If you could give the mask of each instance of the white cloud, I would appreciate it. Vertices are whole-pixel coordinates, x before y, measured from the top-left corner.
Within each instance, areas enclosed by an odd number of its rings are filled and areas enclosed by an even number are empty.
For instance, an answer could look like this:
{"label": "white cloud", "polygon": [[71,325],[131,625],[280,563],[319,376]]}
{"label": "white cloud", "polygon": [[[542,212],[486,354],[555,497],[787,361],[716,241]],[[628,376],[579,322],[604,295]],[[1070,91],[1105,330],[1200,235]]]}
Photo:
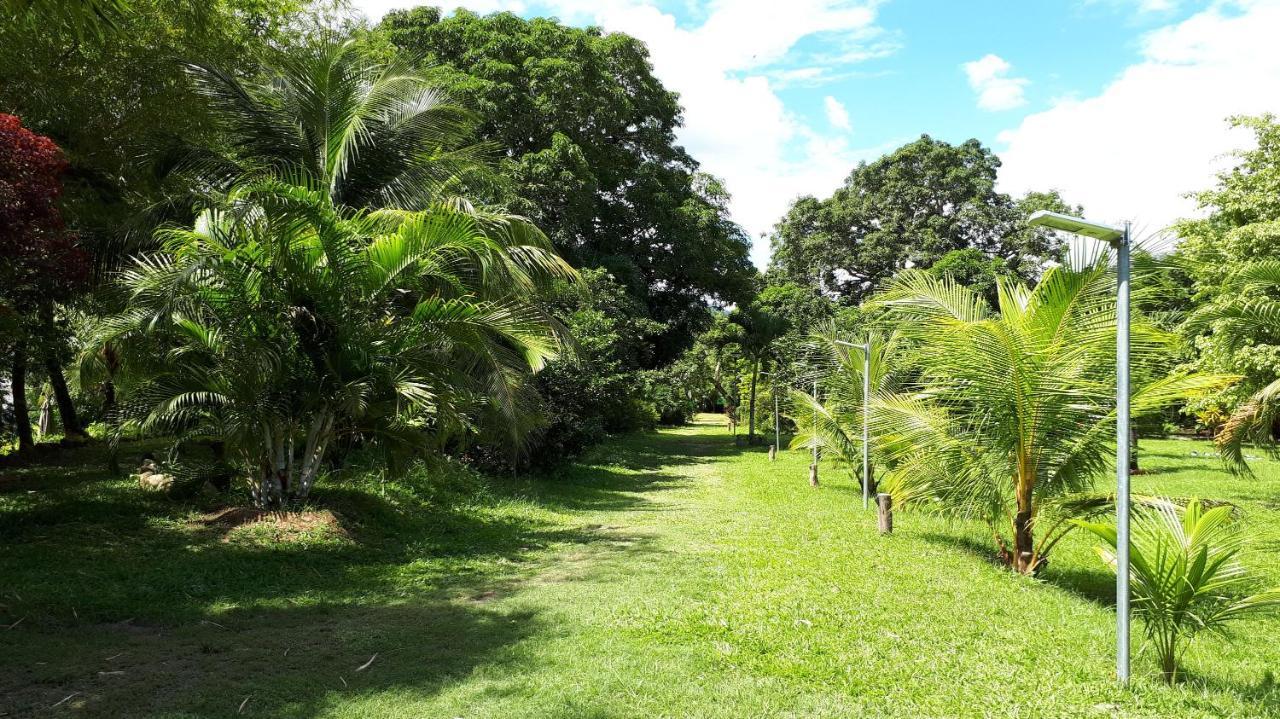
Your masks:
{"label": "white cloud", "polygon": [[990,111],[1009,110],[1025,104],[1024,88],[1028,83],[1028,79],[1008,76],[1012,66],[1007,61],[995,54],[989,54],[977,60],[962,64],[970,86],[978,95],[978,106],[982,109]]}
{"label": "white cloud", "polygon": [[[733,218],[755,238],[752,259],[762,268],[768,259],[768,244],[757,239],[772,227],[796,196],[831,192],[858,160],[870,155],[850,147],[842,136],[848,131],[825,133],[808,125],[786,108],[776,92],[782,84],[832,77],[848,65],[892,52],[898,45],[874,26],[876,0],[793,0],[783,5],[771,0],[711,0],[699,9],[700,24],[682,25],[650,0],[529,0],[526,9],[576,25],[592,24],[638,37],[648,45],[656,76],[680,95],[686,121],[677,138],[705,170],[722,178],[733,197],[730,207]],[[395,4],[394,0],[355,0],[354,4],[375,19]],[[796,45],[803,39],[812,38],[822,50],[801,58]],[[494,0],[470,0],[458,4],[482,11],[495,10]]]}
{"label": "white cloud", "polygon": [[1280,27],[1280,3],[1254,0],[1245,2],[1222,2],[1185,20],[1150,33],[1142,39],[1142,61],[1125,69],[1111,84],[1095,97],[1062,101],[1046,111],[1027,116],[1017,128],[1002,133],[1001,189],[1013,192],[1051,188],[1059,189],[1069,201],[1082,204],[1094,219],[1113,222],[1133,219],[1140,230],[1155,231],[1197,210],[1185,193],[1206,188],[1214,182],[1214,173],[1229,163],[1228,153],[1249,143],[1248,132],[1229,129],[1224,119],[1231,114],[1255,114],[1280,109],[1280,55],[1275,42],[1275,28]]}
{"label": "white cloud", "polygon": [[831,126],[837,129],[847,131],[852,131],[852,126],[849,114],[845,106],[833,96],[828,95],[824,99],[824,107],[827,119]]}

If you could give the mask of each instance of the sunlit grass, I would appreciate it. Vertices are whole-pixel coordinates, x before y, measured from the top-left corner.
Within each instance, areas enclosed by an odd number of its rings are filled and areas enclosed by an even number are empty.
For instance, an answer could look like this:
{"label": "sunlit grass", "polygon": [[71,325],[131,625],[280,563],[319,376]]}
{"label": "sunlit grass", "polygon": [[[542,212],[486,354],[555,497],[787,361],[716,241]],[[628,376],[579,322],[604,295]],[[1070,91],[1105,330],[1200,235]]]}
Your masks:
{"label": "sunlit grass", "polygon": [[[127,480],[101,480],[94,465],[39,469],[0,484],[0,624],[21,623],[0,633],[0,711],[30,713],[73,695],[58,711],[117,716],[235,716],[241,716],[440,717],[1269,716],[1280,712],[1280,695],[1270,674],[1280,663],[1280,619],[1242,622],[1233,642],[1205,641],[1186,657],[1187,681],[1163,688],[1152,657],[1138,656],[1133,690],[1114,685],[1111,578],[1082,534],[1060,544],[1042,581],[1017,576],[995,565],[986,532],[925,515],[898,513],[895,535],[881,538],[845,471],[824,464],[822,488],[809,488],[804,454],[786,453],[770,464],[765,448],[736,447],[719,423],[617,439],[550,477],[483,484],[450,470],[429,493],[363,479],[321,486],[318,501],[341,517],[347,536],[312,532],[284,545],[254,529],[233,537],[191,525],[202,509],[139,497]],[[1273,584],[1280,584],[1280,467],[1263,459],[1253,480],[1227,476],[1203,443],[1143,440],[1143,467],[1134,490],[1236,500],[1255,540],[1248,561]]]}

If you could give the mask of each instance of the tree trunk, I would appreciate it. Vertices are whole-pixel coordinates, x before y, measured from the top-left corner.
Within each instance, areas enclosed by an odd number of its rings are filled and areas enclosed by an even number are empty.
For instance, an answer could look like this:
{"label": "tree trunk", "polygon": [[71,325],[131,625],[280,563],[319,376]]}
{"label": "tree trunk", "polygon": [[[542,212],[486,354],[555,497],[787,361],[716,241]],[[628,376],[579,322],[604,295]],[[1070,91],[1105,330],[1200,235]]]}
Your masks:
{"label": "tree trunk", "polygon": [[15,343],[13,354],[11,377],[11,389],[13,396],[13,403],[15,418],[15,431],[17,435],[19,444],[18,448],[20,453],[28,453],[34,450],[34,442],[26,396],[27,344],[25,338]]}
{"label": "tree trunk", "polygon": [[51,433],[52,415],[52,399],[46,396],[40,403],[38,419],[36,427],[39,435],[42,439]]}
{"label": "tree trunk", "polygon": [[1032,513],[1029,508],[1024,510],[1020,508],[1014,519],[1014,551],[1011,560],[1012,567],[1021,574],[1031,574],[1034,569],[1034,539],[1031,525]]}
{"label": "tree trunk", "polygon": [[110,414],[114,411],[116,404],[116,395],[114,387],[114,382],[110,379],[103,382],[103,389],[104,397],[102,407],[102,415],[105,421],[110,421]]}
{"label": "tree trunk", "polygon": [[1174,645],[1171,641],[1169,646],[1158,646],[1158,651],[1161,655],[1162,677],[1166,683],[1171,685],[1176,681],[1177,661],[1177,653]]}
{"label": "tree trunk", "polygon": [[1019,573],[1030,574],[1034,571],[1036,562],[1033,529],[1032,483],[1019,480],[1015,490],[1017,510],[1013,523],[1014,544],[1010,564]]}
{"label": "tree trunk", "polygon": [[69,393],[60,363],[51,355],[46,355],[45,364],[57,404],[60,418],[62,422],[64,436],[68,438],[82,438],[86,436],[80,425],[73,401]]}
{"label": "tree trunk", "polygon": [[749,422],[748,444],[751,445],[755,443],[755,437],[754,433],[756,414],[757,384],[759,369],[759,360],[753,361],[750,391]]}

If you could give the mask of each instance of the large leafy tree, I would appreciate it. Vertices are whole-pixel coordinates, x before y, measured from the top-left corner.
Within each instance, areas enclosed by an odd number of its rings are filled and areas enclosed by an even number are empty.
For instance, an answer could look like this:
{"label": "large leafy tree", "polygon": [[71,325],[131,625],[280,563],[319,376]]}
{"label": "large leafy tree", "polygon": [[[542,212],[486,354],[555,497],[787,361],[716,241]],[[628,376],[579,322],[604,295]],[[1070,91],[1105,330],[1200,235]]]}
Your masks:
{"label": "large leafy tree", "polygon": [[129,0],[0,0],[0,16],[16,25],[25,25],[29,30],[39,31],[42,26],[53,26],[70,32],[81,38],[88,36],[101,36],[104,32],[116,29],[129,10]]}
{"label": "large leafy tree", "polygon": [[[1047,505],[1069,508],[1066,496],[1086,492],[1112,459],[1115,422],[1115,282],[1105,262],[1101,260],[1079,269],[1052,267],[1034,288],[1001,280],[998,306],[992,309],[981,296],[948,278],[940,279],[920,271],[907,272],[893,281],[878,302],[889,307],[910,347],[905,358],[919,374],[901,393],[877,397],[872,404],[872,422],[879,446],[893,466],[884,481],[903,503],[920,502],[946,511],[987,521],[1005,560],[1020,573],[1034,572],[1068,524],[1039,521]],[[1164,375],[1174,338],[1135,316],[1132,337],[1132,407],[1135,417],[1229,382],[1233,378],[1211,375]]]}
{"label": "large leafy tree", "polygon": [[[94,0],[90,2],[18,1],[12,5],[27,6],[23,22],[0,23],[0,111],[20,115],[32,129],[53,139],[66,153],[64,210],[68,223],[76,228],[99,270],[106,270],[150,238],[155,216],[186,221],[192,218],[190,205],[168,203],[168,189],[150,159],[174,137],[217,145],[217,127],[184,70],[184,62],[197,61],[213,64],[240,78],[256,72],[263,57],[288,44],[304,24],[299,15],[307,0],[215,0],[195,3],[184,0]],[[104,16],[110,21],[105,32],[79,32],[80,21]],[[49,13],[66,14],[75,22],[48,21]],[[152,207],[163,212],[143,212]]]}
{"label": "large leafy tree", "polygon": [[421,447],[427,437],[445,439],[494,420],[517,428],[528,405],[527,376],[556,354],[561,342],[559,326],[532,302],[546,282],[576,277],[542,234],[524,218],[481,211],[451,194],[475,168],[465,150],[452,147],[461,111],[442,102],[428,80],[393,63],[377,63],[355,43],[324,43],[290,56],[263,82],[242,81],[210,67],[191,67],[199,87],[232,139],[229,154],[191,149],[184,166],[217,189],[192,228],[161,232],[163,251],[140,258],[124,277],[131,298],[127,311],[103,324],[93,348],[112,345],[128,355],[122,365],[133,380],[119,416],[148,430],[221,436],[252,480],[258,503],[268,506],[306,497],[329,449],[343,436],[378,442],[388,447]]}
{"label": "large leafy tree", "polygon": [[895,274],[906,268],[927,268],[952,252],[973,249],[998,261],[1009,274],[1033,280],[1047,261],[1059,258],[1062,247],[1050,232],[1027,227],[1024,215],[1039,208],[1072,211],[1055,193],[1033,193],[1017,201],[995,189],[1000,159],[974,139],[955,146],[926,135],[873,162],[860,164],[828,200],[806,197],[797,200],[777,226],[773,238],[773,271],[785,279],[814,286],[852,301],[862,299]]}
{"label": "large leafy tree", "polygon": [[748,238],[728,219],[724,187],[697,171],[697,164],[674,141],[681,114],[677,98],[653,76],[645,46],[634,38],[593,28],[577,29],[546,18],[527,20],[506,12],[483,17],[462,10],[445,18],[433,7],[388,14],[379,29],[395,46],[421,57],[427,73],[460,102],[479,111],[479,136],[505,151],[503,174],[512,180],[512,209],[535,220],[576,266],[604,266],[646,304],[652,318],[669,326],[657,343],[656,363],[672,358],[706,319],[702,306],[708,297],[727,302],[746,300],[754,273],[747,258]]}
{"label": "large leafy tree", "polygon": [[63,375],[57,349],[54,303],[66,300],[87,281],[89,262],[75,234],[66,229],[59,206],[66,161],[59,147],[51,139],[29,131],[15,116],[0,114],[0,258],[0,339],[0,346],[10,351],[9,379],[14,398],[16,427],[20,451],[32,449],[33,441],[25,397],[28,363],[33,354],[42,359],[55,392],[66,436],[76,436],[82,433]]}
{"label": "large leafy tree", "polygon": [[1280,433],[1277,405],[1280,394],[1280,278],[1274,259],[1280,255],[1280,122],[1270,116],[1233,118],[1232,125],[1253,130],[1257,146],[1237,154],[1239,163],[1219,176],[1217,186],[1196,195],[1201,207],[1210,211],[1201,218],[1182,221],[1174,228],[1182,240],[1177,250],[1191,276],[1195,302],[1200,305],[1186,326],[1198,350],[1196,363],[1205,370],[1236,373],[1244,376],[1239,385],[1202,402],[1198,408],[1205,416],[1217,415],[1230,418],[1218,439],[1233,467],[1244,469],[1243,442],[1253,439],[1270,445]]}

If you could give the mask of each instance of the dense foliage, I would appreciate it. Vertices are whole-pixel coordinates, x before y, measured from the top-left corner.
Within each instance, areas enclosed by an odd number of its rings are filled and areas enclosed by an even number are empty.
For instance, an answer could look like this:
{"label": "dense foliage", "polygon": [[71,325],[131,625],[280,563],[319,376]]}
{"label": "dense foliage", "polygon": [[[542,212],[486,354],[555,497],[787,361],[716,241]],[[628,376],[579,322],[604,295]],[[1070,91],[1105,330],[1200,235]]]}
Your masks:
{"label": "dense foliage", "polygon": [[[651,362],[651,337],[661,331],[662,325],[649,319],[643,306],[603,269],[584,270],[581,283],[559,282],[547,298],[550,313],[561,321],[574,339],[573,352],[551,363],[534,381],[542,400],[543,425],[532,439],[530,457],[541,465],[558,461],[602,440],[606,435],[654,427],[659,413],[650,397],[647,373],[642,370]],[[683,417],[666,417],[680,422]]]}
{"label": "dense foliage", "polygon": [[503,153],[502,172],[511,181],[509,200],[512,209],[542,226],[565,257],[575,266],[604,267],[647,307],[650,317],[666,326],[655,338],[653,361],[666,362],[691,341],[691,333],[705,325],[705,301],[735,302],[749,299],[753,271],[747,258],[748,238],[728,219],[726,191],[718,181],[698,172],[697,163],[674,142],[681,112],[676,96],[653,76],[646,47],[632,36],[572,27],[544,18],[527,20],[506,12],[483,17],[462,10],[444,18],[434,7],[389,13],[379,28],[394,45],[420,58],[425,71],[443,91],[482,116],[478,136]]}
{"label": "dense foliage", "polygon": [[80,432],[79,422],[61,370],[60,352],[63,335],[56,321],[54,303],[68,300],[88,279],[89,255],[80,247],[78,236],[66,227],[58,204],[67,163],[60,148],[50,139],[32,132],[12,115],[0,114],[0,256],[4,261],[0,265],[0,351],[9,360],[7,372],[14,399],[14,431],[20,452],[32,450],[34,441],[26,399],[28,365],[34,356],[43,361],[62,416],[64,434],[76,437]]}
{"label": "dense foliage", "polygon": [[1239,165],[1220,175],[1218,186],[1197,195],[1200,205],[1212,211],[1205,217],[1180,223],[1176,231],[1184,238],[1178,249],[1192,281],[1194,310],[1186,325],[1198,351],[1192,361],[1202,368],[1242,375],[1242,383],[1197,405],[1202,418],[1214,427],[1225,422],[1228,430],[1219,438],[1236,468],[1245,468],[1242,442],[1249,440],[1272,446],[1280,431],[1277,397],[1280,393],[1280,278],[1274,259],[1280,255],[1280,125],[1272,115],[1254,118],[1236,118],[1233,124],[1253,130],[1257,144],[1253,149],[1239,153]]}
{"label": "dense foliage", "polygon": [[278,68],[270,84],[245,84],[211,68],[195,68],[202,89],[231,136],[232,156],[201,154],[196,169],[228,185],[190,229],[162,231],[160,252],[137,259],[122,281],[131,299],[126,312],[105,321],[90,350],[113,345],[126,355],[125,372],[137,376],[119,418],[150,433],[217,437],[252,480],[256,502],[267,507],[306,497],[335,442],[375,443],[391,451],[440,446],[485,420],[507,426],[518,443],[528,403],[527,375],[560,351],[560,326],[530,301],[549,280],[576,277],[539,231],[522,218],[478,211],[444,192],[460,181],[453,155],[438,156],[459,111],[440,102],[426,78],[372,61],[353,42],[317,44]]}

